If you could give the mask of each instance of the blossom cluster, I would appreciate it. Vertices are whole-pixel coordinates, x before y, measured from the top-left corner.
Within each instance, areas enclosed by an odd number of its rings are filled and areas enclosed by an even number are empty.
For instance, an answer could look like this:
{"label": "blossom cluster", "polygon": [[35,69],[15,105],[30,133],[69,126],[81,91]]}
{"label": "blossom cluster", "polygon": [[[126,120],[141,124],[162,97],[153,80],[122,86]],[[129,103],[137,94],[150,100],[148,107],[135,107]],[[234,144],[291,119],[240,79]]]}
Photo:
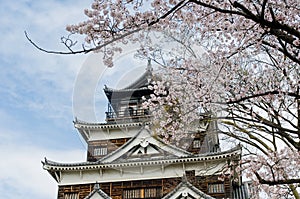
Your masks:
{"label": "blossom cluster", "polygon": [[[151,88],[155,91],[150,100],[144,105],[149,106],[153,114],[153,123],[158,134],[164,137],[166,141],[171,139],[180,140],[189,127],[196,119],[201,118],[201,113],[206,112],[221,120],[228,130],[224,134],[255,148],[260,152],[246,161],[244,169],[248,172],[248,177],[258,183],[261,188],[276,194],[279,198],[286,194],[293,193],[292,186],[284,182],[274,186],[262,183],[254,174],[255,172],[265,180],[278,181],[294,178],[299,178],[299,139],[300,41],[299,13],[300,5],[297,0],[269,0],[265,1],[249,0],[234,1],[230,0],[217,1],[203,0],[171,0],[167,1],[157,0],[95,0],[91,8],[84,11],[89,19],[76,25],[67,25],[67,30],[73,33],[86,35],[85,45],[90,44],[94,50],[103,52],[105,64],[109,66],[113,66],[113,56],[122,50],[117,44],[132,42],[140,44],[139,55],[153,60],[160,65],[159,73],[160,79],[155,80]],[[161,43],[157,43],[148,35],[154,31],[167,35],[165,40],[178,42],[166,54],[161,51]],[[278,139],[284,149],[278,152]]]}
{"label": "blossom cluster", "polygon": [[[295,182],[290,184],[297,188],[300,184],[299,182],[300,176],[300,152],[294,149],[288,148],[290,147],[286,147],[278,151],[269,151],[268,155],[252,155],[247,157],[242,160],[242,170],[248,179],[251,179],[253,183],[257,186],[260,192],[264,192],[270,196],[270,198],[289,198],[290,189],[289,184],[277,183],[281,181],[296,180]],[[252,175],[255,173],[257,175]]]}

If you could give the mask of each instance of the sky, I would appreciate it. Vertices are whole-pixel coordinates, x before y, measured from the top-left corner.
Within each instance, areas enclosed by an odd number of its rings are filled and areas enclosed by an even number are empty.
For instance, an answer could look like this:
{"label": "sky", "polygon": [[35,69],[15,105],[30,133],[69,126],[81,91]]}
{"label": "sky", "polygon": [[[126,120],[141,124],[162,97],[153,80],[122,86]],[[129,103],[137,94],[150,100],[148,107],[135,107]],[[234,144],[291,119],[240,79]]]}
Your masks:
{"label": "sky", "polygon": [[102,63],[101,54],[73,55],[62,55],[48,54],[40,51],[30,44],[24,35],[24,31],[28,32],[29,37],[41,47],[52,50],[62,51],[66,50],[60,41],[60,37],[69,35],[65,30],[66,24],[75,24],[85,19],[83,10],[90,7],[92,0],[48,0],[44,1],[32,0],[20,0],[14,1],[0,0],[0,32],[2,37],[0,41],[0,169],[0,198],[13,199],[52,199],[57,198],[57,184],[54,180],[42,167],[43,158],[59,162],[81,162],[86,160],[86,145],[73,125],[74,118],[88,122],[104,122],[104,115],[107,105],[107,101],[103,92],[104,85],[115,88],[123,87],[129,84],[145,70],[148,61],[142,60],[133,60],[132,58],[137,46],[127,46],[122,54],[115,57],[115,67],[108,69]]}
{"label": "sky", "polygon": [[[66,51],[60,40],[62,36],[69,36],[65,28],[67,24],[76,24],[86,19],[83,9],[89,8],[93,0],[49,0],[45,1],[31,0],[20,0],[14,1],[0,0],[0,31],[2,37],[0,41],[0,167],[0,198],[13,199],[17,198],[28,199],[52,199],[57,198],[57,183],[42,167],[42,162],[45,157],[49,160],[60,162],[82,162],[86,160],[86,144],[74,127],[73,122],[75,118],[88,122],[104,122],[107,105],[107,100],[103,92],[104,85],[114,88],[121,88],[131,83],[145,71],[147,64],[147,60],[134,59],[134,55],[139,47],[134,44],[123,45],[123,53],[117,55],[114,60],[115,67],[109,69],[104,66],[101,54],[65,55],[48,54],[37,49],[26,39],[24,32],[39,46],[49,50]],[[82,45],[83,37],[76,37],[78,43]],[[168,49],[169,42],[164,48]],[[156,41],[161,44],[160,40]]]}
{"label": "sky", "polygon": [[[42,168],[41,161],[46,157],[51,160],[61,162],[81,162],[86,160],[86,145],[74,127],[73,122],[75,117],[81,120],[93,122],[103,122],[105,108],[107,104],[103,91],[103,85],[107,84],[112,87],[122,86],[124,81],[132,81],[129,74],[140,73],[145,68],[139,63],[135,65],[124,55],[117,57],[116,63],[127,63],[128,67],[109,69],[104,67],[100,56],[96,54],[63,56],[44,53],[33,47],[26,39],[24,31],[28,33],[29,37],[40,46],[52,50],[65,50],[60,41],[61,36],[69,35],[65,30],[66,24],[75,24],[84,19],[83,8],[89,8],[92,0],[49,0],[45,1],[29,0],[20,0],[14,1],[0,0],[0,29],[2,37],[0,41],[0,141],[0,198],[13,199],[17,198],[28,199],[52,199],[57,197],[57,185],[53,178]],[[128,53],[132,53],[132,49]]]}

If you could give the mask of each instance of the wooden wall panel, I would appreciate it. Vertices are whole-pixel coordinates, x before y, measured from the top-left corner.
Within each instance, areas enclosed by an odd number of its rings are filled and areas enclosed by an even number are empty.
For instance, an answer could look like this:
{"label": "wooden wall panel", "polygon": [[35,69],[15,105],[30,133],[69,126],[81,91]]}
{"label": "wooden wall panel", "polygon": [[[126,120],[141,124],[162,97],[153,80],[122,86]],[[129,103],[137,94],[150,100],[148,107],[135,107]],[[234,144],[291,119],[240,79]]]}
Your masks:
{"label": "wooden wall panel", "polygon": [[[109,183],[100,183],[100,187],[103,191],[114,199],[122,199],[123,189],[131,189],[154,188],[161,188],[163,196],[167,194],[173,190],[178,184],[182,182],[182,177],[172,178],[152,180],[130,181],[115,182]],[[188,181],[203,192],[208,194],[217,199],[226,198],[232,198],[232,187],[229,179],[227,179],[223,182],[218,180],[218,176],[201,177],[195,176],[195,171],[191,171],[186,173],[186,177]],[[83,185],[79,185],[59,186],[58,193],[58,199],[64,199],[64,193],[79,193],[79,199],[83,199],[94,189],[94,184],[85,184]],[[208,183],[224,183],[224,193],[208,193]]]}
{"label": "wooden wall panel", "polygon": [[87,161],[96,161],[105,156],[106,155],[98,156],[94,156],[93,152],[96,147],[103,147],[107,148],[107,154],[108,154],[114,151],[120,147],[124,144],[130,139],[128,138],[120,138],[120,139],[102,140],[94,141],[90,141],[88,144]]}

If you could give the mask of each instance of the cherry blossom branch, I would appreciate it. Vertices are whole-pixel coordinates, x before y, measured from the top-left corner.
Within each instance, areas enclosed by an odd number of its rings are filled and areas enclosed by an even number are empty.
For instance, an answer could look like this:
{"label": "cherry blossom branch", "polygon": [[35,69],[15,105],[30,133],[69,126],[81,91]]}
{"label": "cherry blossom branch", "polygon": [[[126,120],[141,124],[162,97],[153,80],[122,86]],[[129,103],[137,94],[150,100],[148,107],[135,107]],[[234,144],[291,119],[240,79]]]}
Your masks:
{"label": "cherry blossom branch", "polygon": [[254,94],[252,95],[239,98],[240,99],[232,100],[232,99],[226,102],[217,102],[215,103],[224,104],[233,104],[237,103],[251,99],[264,96],[273,95],[277,95],[281,94],[286,95],[292,97],[294,97],[296,99],[300,99],[300,95],[292,92],[287,92],[275,90],[273,91],[268,91],[261,93]]}
{"label": "cherry blossom branch", "polygon": [[[144,29],[145,28],[137,28],[132,30],[126,29],[125,29],[122,31],[126,33],[120,35],[116,37],[112,37],[112,39],[108,41],[106,41],[102,44],[92,48],[86,49],[75,51],[71,50],[70,52],[57,51],[53,50],[47,50],[41,47],[34,42],[28,35],[26,31],[24,31],[25,35],[25,36],[30,43],[36,48],[41,51],[44,52],[51,54],[71,55],[72,54],[86,54],[95,51],[99,50],[115,42],[119,41]],[[181,1],[171,9],[168,11],[163,15],[155,20],[150,22],[146,21],[143,23],[146,23],[148,28],[154,25],[171,14],[172,13],[179,9],[181,7],[187,4],[187,2],[183,1]],[[144,25],[142,24],[138,25],[140,26]]]}
{"label": "cherry blossom branch", "polygon": [[30,43],[36,48],[41,51],[44,52],[51,54],[72,55],[70,54],[86,54],[90,52],[96,51],[105,47],[126,37],[142,30],[142,28],[139,28],[132,31],[130,31],[124,34],[114,38],[108,41],[101,45],[95,46],[97,47],[87,49],[83,48],[83,50],[66,52],[60,51],[47,50],[41,47],[31,40],[31,39],[28,35],[26,31],[24,31],[25,35],[25,36]]}
{"label": "cherry blossom branch", "polygon": [[[277,124],[265,118],[264,118],[258,114],[253,112],[254,111],[248,112],[242,110],[238,110],[236,114],[234,110],[230,112],[232,113],[231,114],[236,117],[231,118],[236,121],[239,117],[240,119],[239,123],[240,122],[247,124],[249,124],[249,122],[253,122],[256,123],[252,126],[260,126],[257,124],[263,124],[268,126],[272,128],[279,129],[275,133],[287,139],[295,148],[299,148],[300,146],[298,141],[297,143],[291,135],[292,134],[297,134],[298,132],[298,130],[294,130],[287,128],[282,127],[280,124]],[[252,117],[251,118],[243,117],[237,114],[237,113],[241,113],[250,114],[248,115]]]}
{"label": "cherry blossom branch", "polygon": [[261,177],[257,172],[254,172],[255,175],[258,179],[261,184],[273,185],[288,184],[300,183],[300,178],[290,179],[274,180],[266,180]]}

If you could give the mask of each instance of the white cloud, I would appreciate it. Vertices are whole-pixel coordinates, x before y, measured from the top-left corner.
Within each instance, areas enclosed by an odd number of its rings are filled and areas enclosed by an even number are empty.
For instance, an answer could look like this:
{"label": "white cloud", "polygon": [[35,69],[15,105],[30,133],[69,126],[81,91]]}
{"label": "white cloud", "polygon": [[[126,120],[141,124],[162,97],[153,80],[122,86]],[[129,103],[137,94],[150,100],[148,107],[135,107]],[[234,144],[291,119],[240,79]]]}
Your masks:
{"label": "white cloud", "polygon": [[47,54],[39,51],[32,46],[26,39],[23,31],[27,30],[31,37],[42,46],[46,48],[65,50],[59,40],[61,36],[67,34],[65,30],[65,25],[69,23],[75,23],[84,18],[83,9],[89,6],[90,1],[57,1],[53,0],[45,1],[36,1],[23,0],[19,1],[8,1],[2,2],[0,9],[0,15],[1,35],[3,36],[0,47],[0,60],[1,72],[0,77],[1,81],[0,92],[1,96],[6,96],[5,102],[7,106],[30,110],[34,112],[43,112],[45,116],[55,118],[66,117],[72,121],[72,93],[75,79],[78,71],[85,57],[84,55],[72,56],[63,56]]}
{"label": "white cloud", "polygon": [[1,162],[0,165],[0,198],[14,199],[16,198],[29,199],[36,198],[51,199],[56,198],[57,192],[57,185],[53,178],[44,169],[43,171],[41,161],[46,156],[51,159],[58,161],[70,161],[68,162],[78,161],[82,162],[85,158],[85,151],[81,150],[72,150],[64,151],[34,146],[26,144],[20,139],[24,132],[11,132],[1,128],[0,140],[1,138],[0,151]]}
{"label": "white cloud", "polygon": [[[81,144],[78,149],[74,149],[74,144],[68,143],[63,138],[75,132],[64,132],[69,129],[60,126],[70,125],[73,118],[72,113],[72,95],[75,84],[76,78],[85,60],[89,56],[84,55],[68,56],[62,56],[43,53],[34,48],[26,39],[24,35],[24,30],[28,31],[31,38],[41,46],[48,49],[65,50],[60,43],[60,37],[67,34],[64,29],[66,24],[76,23],[84,19],[83,9],[89,7],[92,0],[87,1],[73,0],[50,0],[44,1],[21,0],[17,1],[1,1],[0,14],[1,35],[0,56],[0,95],[4,96],[0,100],[0,158],[0,198],[13,199],[17,198],[28,199],[56,199],[57,189],[56,183],[48,173],[42,169],[41,160],[45,157],[55,161],[85,161],[85,152]],[[85,108],[89,109],[91,104],[94,111],[94,96],[102,95],[102,101],[107,101],[102,93],[103,84],[114,79],[117,84],[121,79],[115,80],[116,74],[121,76],[126,73],[127,69],[117,65],[113,70],[106,70],[105,77],[98,71],[102,64],[96,60],[93,64],[94,69],[86,73],[92,85],[82,81],[80,86],[76,88],[80,90],[79,96],[84,99],[90,94],[92,103]],[[65,150],[51,148],[53,137],[55,137],[56,146],[62,145]],[[132,80],[125,75],[123,79]],[[48,139],[48,143],[40,143]],[[97,71],[100,76],[94,76]],[[81,111],[82,116],[87,112]],[[115,86],[110,82],[108,86]],[[51,132],[53,129],[59,132]],[[101,84],[99,89],[99,78]],[[104,114],[103,110],[99,115]],[[130,70],[132,65],[128,65]],[[72,135],[73,140],[76,135]]]}
{"label": "white cloud", "polygon": [[[4,165],[2,162],[0,165],[1,172],[0,187],[9,187],[14,190],[9,193],[8,197],[1,197],[1,194],[8,194],[4,189],[0,193],[0,197],[3,198],[13,199],[17,198],[28,199],[32,199],[32,195],[36,198],[44,198],[42,199],[50,198],[54,199],[57,194],[57,186],[55,182],[46,171],[43,170],[40,162],[42,157],[45,153],[52,154],[59,154],[58,156],[65,159],[66,161],[66,157],[74,158],[71,160],[78,159],[78,155],[81,155],[82,151],[69,151],[65,152],[61,151],[46,151],[40,148],[32,147],[28,146],[27,148],[16,149],[14,145],[4,150],[0,147],[1,150],[0,155],[6,155],[2,153],[10,154],[11,157],[5,158]],[[15,150],[12,154],[11,150]]]}
{"label": "white cloud", "polygon": [[[20,0],[16,1],[1,1],[0,14],[0,31],[2,36],[0,48],[0,96],[0,158],[0,198],[13,199],[17,198],[28,199],[52,199],[57,197],[57,185],[50,175],[42,169],[41,161],[45,156],[56,161],[85,161],[85,152],[81,144],[78,149],[74,149],[74,143],[67,143],[61,138],[73,132],[64,132],[67,128],[57,128],[62,125],[69,126],[72,120],[72,94],[75,78],[85,56],[60,56],[43,53],[34,48],[25,38],[24,30],[27,30],[31,37],[43,47],[53,49],[63,49],[59,39],[66,34],[64,30],[66,24],[75,23],[84,17],[83,8],[88,7],[91,1],[70,0],[62,1],[49,0],[45,1]],[[50,141],[44,145],[39,141],[53,139],[53,134],[57,136],[56,140],[57,146],[62,145],[66,150],[47,148],[54,141]],[[56,122],[60,124],[56,127],[52,127]],[[60,132],[51,132],[52,128]],[[48,124],[49,118],[54,121]]]}

